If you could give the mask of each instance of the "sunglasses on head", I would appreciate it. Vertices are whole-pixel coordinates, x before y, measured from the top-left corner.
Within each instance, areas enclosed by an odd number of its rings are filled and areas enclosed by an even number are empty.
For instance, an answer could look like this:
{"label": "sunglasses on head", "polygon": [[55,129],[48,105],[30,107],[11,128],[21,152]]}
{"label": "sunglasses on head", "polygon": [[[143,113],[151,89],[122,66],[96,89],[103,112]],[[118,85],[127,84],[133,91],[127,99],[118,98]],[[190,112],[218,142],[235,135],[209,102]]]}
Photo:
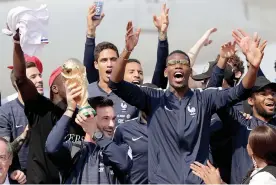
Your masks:
{"label": "sunglasses on head", "polygon": [[185,60],[170,60],[167,62],[167,66],[169,66],[179,64],[185,65],[190,67],[190,62],[189,61],[184,59]]}

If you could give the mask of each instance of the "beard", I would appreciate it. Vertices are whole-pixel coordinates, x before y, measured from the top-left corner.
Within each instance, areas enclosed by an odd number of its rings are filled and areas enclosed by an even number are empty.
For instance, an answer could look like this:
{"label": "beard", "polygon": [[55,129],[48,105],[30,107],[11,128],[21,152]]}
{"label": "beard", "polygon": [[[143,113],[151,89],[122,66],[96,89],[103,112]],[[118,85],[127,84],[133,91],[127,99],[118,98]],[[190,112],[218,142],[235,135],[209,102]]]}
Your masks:
{"label": "beard", "polygon": [[181,90],[188,88],[188,83],[182,83],[184,84],[180,84],[174,85],[175,84],[169,86],[173,87],[172,88],[176,90],[176,91]]}
{"label": "beard", "polygon": [[271,112],[267,112],[260,104],[257,104],[255,107],[257,113],[261,116],[265,118],[271,118],[275,115],[275,111],[270,113]]}

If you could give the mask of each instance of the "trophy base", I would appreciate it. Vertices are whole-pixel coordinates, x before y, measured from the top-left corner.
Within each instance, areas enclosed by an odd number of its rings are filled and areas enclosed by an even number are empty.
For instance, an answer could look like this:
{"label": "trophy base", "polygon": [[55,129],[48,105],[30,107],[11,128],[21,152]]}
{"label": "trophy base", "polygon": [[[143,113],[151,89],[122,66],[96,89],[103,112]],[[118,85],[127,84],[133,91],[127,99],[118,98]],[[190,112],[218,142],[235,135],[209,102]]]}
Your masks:
{"label": "trophy base", "polygon": [[[82,114],[87,117],[91,117],[93,115],[94,116],[96,116],[96,111],[89,105],[81,108],[80,108],[78,112]],[[92,111],[92,114],[91,113]]]}

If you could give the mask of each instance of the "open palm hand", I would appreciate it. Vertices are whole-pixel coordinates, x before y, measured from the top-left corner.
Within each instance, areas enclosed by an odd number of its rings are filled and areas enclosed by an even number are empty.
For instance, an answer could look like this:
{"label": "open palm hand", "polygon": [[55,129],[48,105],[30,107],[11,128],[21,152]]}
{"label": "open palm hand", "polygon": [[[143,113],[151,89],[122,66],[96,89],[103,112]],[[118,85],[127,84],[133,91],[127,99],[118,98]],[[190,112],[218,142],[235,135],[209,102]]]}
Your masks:
{"label": "open palm hand", "polygon": [[166,6],[166,4],[163,4],[162,6],[161,15],[157,17],[156,15],[153,16],[153,20],[154,24],[157,28],[159,32],[167,32],[167,31],[169,24],[169,10]]}
{"label": "open palm hand", "polygon": [[235,45],[236,47],[236,42],[230,43],[232,42],[229,42],[221,46],[220,52],[220,56],[223,58],[228,58],[233,56],[234,54],[235,56],[236,50]]}
{"label": "open palm hand", "polygon": [[208,30],[204,33],[204,34],[201,39],[203,43],[204,46],[208,46],[209,45],[213,42],[210,38],[211,35],[217,31],[217,28],[212,28]]}
{"label": "open palm hand", "polygon": [[219,170],[217,169],[208,161],[206,166],[198,162],[194,162],[194,163],[190,165],[191,170],[192,168],[192,173],[197,176],[203,180],[205,184],[221,184],[222,182],[220,175]]}
{"label": "open palm hand", "polygon": [[134,30],[133,25],[131,21],[129,21],[127,25],[127,29],[126,27],[127,33],[125,38],[125,42],[127,51],[132,51],[137,44],[138,43],[141,30],[142,29],[137,29],[134,33]]}
{"label": "open palm hand", "polygon": [[253,66],[256,68],[259,68],[260,64],[264,54],[264,50],[267,44],[267,41],[265,41],[260,45],[261,38],[259,37],[257,33],[255,33],[253,37],[251,37],[246,33],[242,30],[239,29],[238,31],[233,31],[232,35],[246,57],[247,61]]}

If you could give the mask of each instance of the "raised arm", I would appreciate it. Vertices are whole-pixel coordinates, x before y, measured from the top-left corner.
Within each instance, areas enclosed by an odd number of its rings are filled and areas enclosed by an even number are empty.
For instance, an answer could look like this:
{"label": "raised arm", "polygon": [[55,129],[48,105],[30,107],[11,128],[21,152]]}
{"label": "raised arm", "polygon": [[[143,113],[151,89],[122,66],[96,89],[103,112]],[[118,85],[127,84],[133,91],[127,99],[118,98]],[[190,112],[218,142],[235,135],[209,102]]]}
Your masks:
{"label": "raised arm", "polygon": [[219,59],[218,60],[217,64],[214,68],[210,79],[208,85],[208,87],[221,87],[223,82],[224,74],[224,70],[227,64],[227,60],[226,59],[234,55],[235,55],[236,51],[235,47],[236,43],[237,42],[230,43],[232,42],[228,42],[221,46],[220,51]]}
{"label": "raised arm", "polygon": [[159,37],[157,53],[157,61],[155,67],[154,74],[153,72],[152,84],[153,84],[160,88],[165,89],[166,89],[168,80],[164,75],[164,71],[166,67],[166,60],[169,54],[169,47],[167,37],[167,31],[169,23],[169,18],[168,13],[169,15],[169,10],[170,9],[166,8],[166,4],[163,4],[161,12],[161,15],[157,17],[158,16],[154,15],[153,20],[154,24],[157,28],[158,29]]}
{"label": "raised arm", "polygon": [[204,33],[204,34],[196,43],[189,51],[188,54],[191,62],[190,63],[192,68],[198,55],[200,51],[203,46],[207,46],[212,43],[212,40],[209,40],[210,35],[218,30],[216,28],[212,28],[208,30]]}
{"label": "raised arm", "polygon": [[232,88],[225,90],[218,90],[214,93],[207,89],[205,92],[210,93],[209,99],[211,96],[211,100],[212,101],[208,102],[215,106],[211,108],[216,111],[227,106],[229,107],[229,106],[233,105],[238,102],[245,99],[249,96],[251,89],[254,85],[256,80],[257,75],[263,55],[263,52],[266,45],[266,41],[262,44],[259,47],[260,39],[256,33],[253,38],[251,38],[242,31],[240,30],[241,35],[240,36],[238,32],[234,32],[233,35],[237,43],[241,48],[243,52],[250,64],[249,68],[245,76],[240,84]]}
{"label": "raised arm", "polygon": [[14,74],[16,81],[17,86],[19,91],[20,91],[23,101],[25,102],[36,99],[38,94],[37,90],[34,84],[27,78],[26,73],[26,66],[25,61],[24,54],[19,43],[20,38],[19,36],[19,32],[17,32],[17,33],[14,37],[14,43],[13,58]]}
{"label": "raised arm", "polygon": [[239,29],[238,31],[233,31],[232,35],[234,38],[236,42],[242,50],[243,53],[246,57],[246,59],[249,63],[249,67],[248,71],[246,75],[243,79],[242,82],[244,87],[248,89],[253,87],[254,83],[255,83],[262,59],[264,54],[264,50],[266,46],[267,42],[268,41],[264,41],[261,45],[260,43],[261,39],[256,32],[253,37],[254,38],[250,38],[250,36],[242,30]]}
{"label": "raised arm", "polygon": [[[208,85],[208,87],[221,87],[222,85],[223,80],[224,76],[224,70],[227,64],[227,58],[229,58],[236,54],[236,46],[235,48],[236,43],[235,40],[233,43],[229,42],[221,46],[219,58],[217,65],[214,68],[210,79]],[[263,72],[262,71],[260,67],[257,74],[257,76],[264,76]]]}
{"label": "raised arm", "polygon": [[132,23],[132,21],[129,21],[127,25],[126,31],[127,31],[125,38],[125,47],[123,51],[117,61],[117,63],[113,69],[112,68],[112,73],[110,79],[113,82],[117,83],[123,81],[125,70],[125,66],[126,68],[127,61],[131,53],[137,44],[138,42],[141,30],[142,29],[138,29],[135,33]]}
{"label": "raised arm", "polygon": [[87,33],[85,46],[84,57],[83,63],[86,68],[87,78],[89,83],[94,83],[92,82],[98,81],[99,77],[98,71],[96,69],[94,65],[94,55],[95,43],[96,29],[98,25],[100,25],[101,22],[104,17],[104,14],[102,14],[100,19],[98,20],[93,20],[92,18],[96,13],[96,7],[94,4],[91,8],[90,6],[87,17]]}
{"label": "raised arm", "polygon": [[153,97],[157,98],[157,97],[160,93],[160,91],[153,89],[140,87],[136,85],[123,81],[124,73],[127,60],[132,51],[137,44],[139,39],[140,29],[139,29],[134,33],[133,29],[132,22],[128,22],[127,28],[126,41],[126,45],[124,50],[117,61],[117,63],[113,68],[109,83],[109,87],[111,88],[113,93],[114,93],[128,103],[147,113],[151,110],[151,97]]}
{"label": "raised arm", "polygon": [[29,125],[27,125],[22,134],[15,139],[13,140],[15,141],[11,142],[11,146],[13,151],[13,153],[17,154],[20,150],[23,145],[28,138],[29,134]]}

